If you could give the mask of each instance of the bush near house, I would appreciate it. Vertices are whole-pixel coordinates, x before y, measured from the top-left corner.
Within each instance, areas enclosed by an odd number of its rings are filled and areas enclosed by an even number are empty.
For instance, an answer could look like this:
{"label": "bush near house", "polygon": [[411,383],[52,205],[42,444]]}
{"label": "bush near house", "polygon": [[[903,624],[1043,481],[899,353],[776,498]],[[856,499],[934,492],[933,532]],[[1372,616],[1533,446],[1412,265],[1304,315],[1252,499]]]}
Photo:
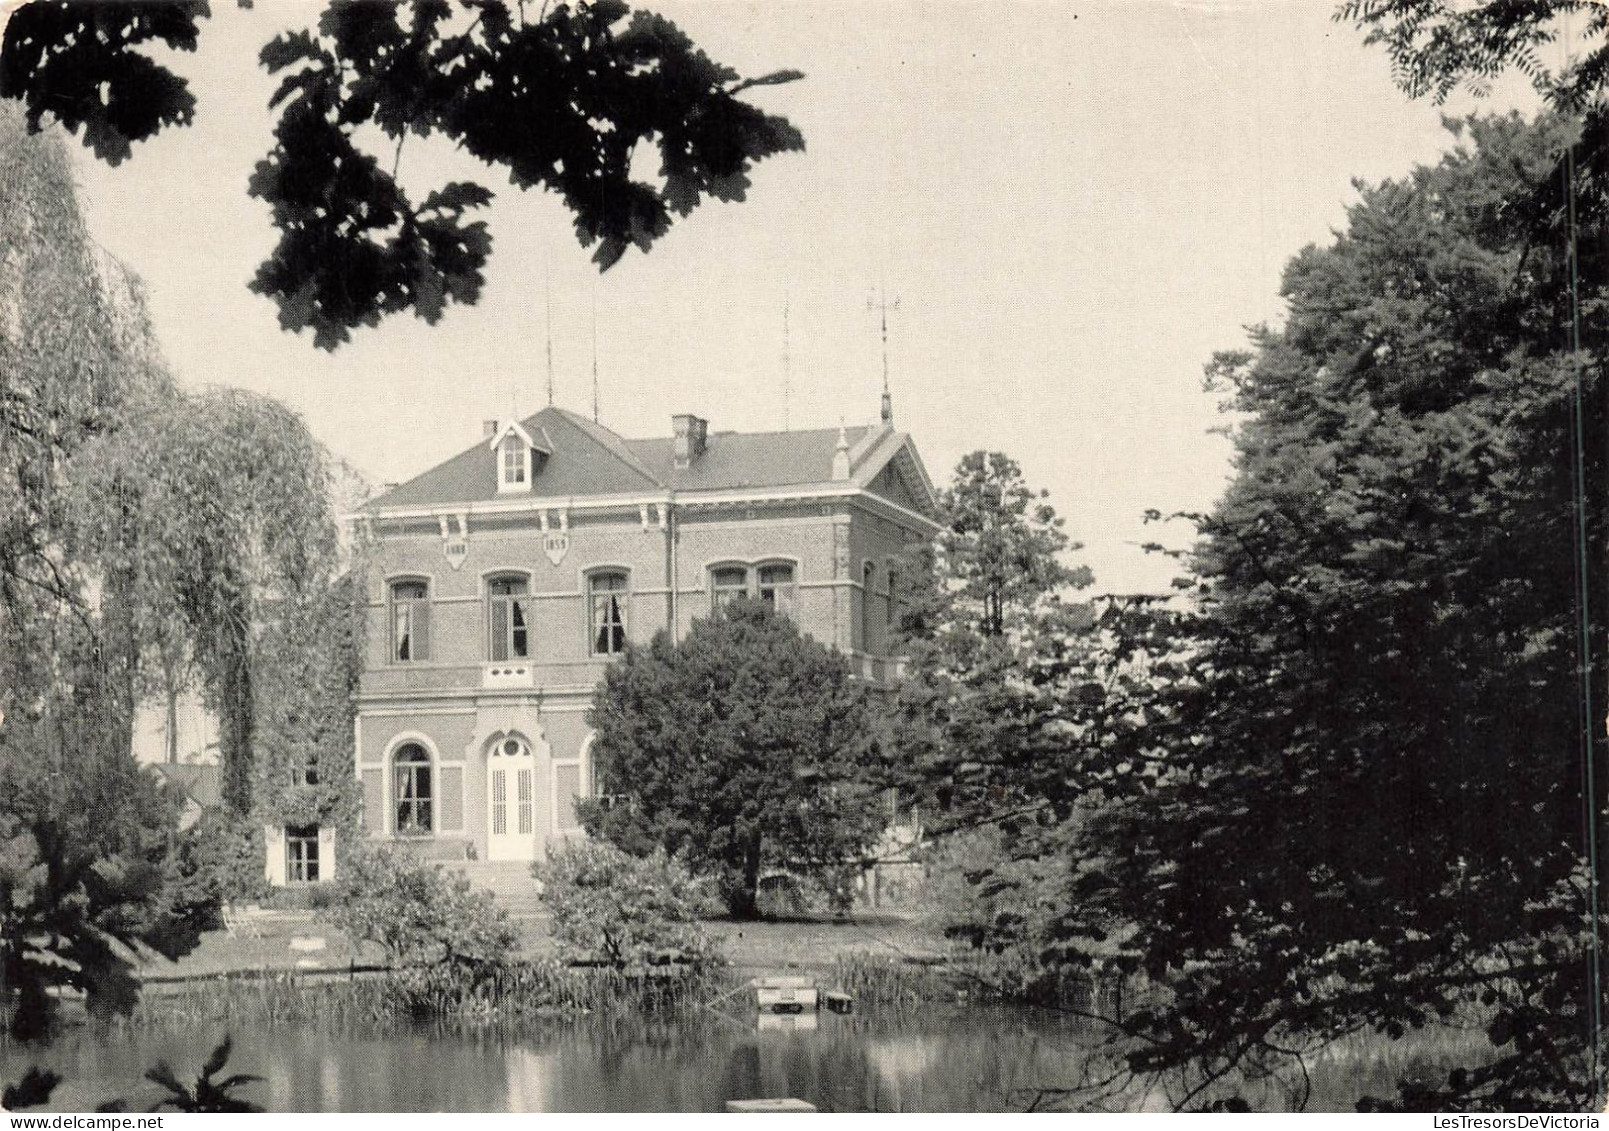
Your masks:
{"label": "bush near house", "polygon": [[547,861],[533,865],[533,874],[542,885],[541,901],[553,916],[552,934],[561,960],[569,962],[600,962],[618,968],[675,960],[703,966],[722,960],[717,944],[701,929],[698,916],[715,908],[715,900],[705,881],[692,877],[680,860],[659,849],[645,857],[633,856],[606,841],[580,841],[552,853]]}
{"label": "bush near house", "polygon": [[779,869],[838,889],[868,859],[887,822],[881,793],[889,774],[867,687],[852,681],[846,660],[759,601],[736,600],[694,625],[682,640],[659,631],[646,647],[632,647],[608,669],[596,692],[591,715],[599,793],[613,801],[587,800],[577,808],[588,834],[641,856],[662,848],[714,880],[734,917],[755,918],[760,876]]}
{"label": "bush near house", "polygon": [[352,942],[375,942],[394,966],[461,961],[503,962],[518,943],[518,933],[488,892],[472,890],[467,876],[448,874],[441,866],[422,863],[380,848],[355,849],[342,861],[332,905],[318,911],[319,919],[345,934]]}
{"label": "bush near house", "polygon": [[238,817],[222,809],[212,809],[204,812],[194,825],[182,834],[177,844],[180,873],[191,887],[210,902],[219,906],[253,902],[262,899],[269,891],[263,868],[263,837],[260,825]]}

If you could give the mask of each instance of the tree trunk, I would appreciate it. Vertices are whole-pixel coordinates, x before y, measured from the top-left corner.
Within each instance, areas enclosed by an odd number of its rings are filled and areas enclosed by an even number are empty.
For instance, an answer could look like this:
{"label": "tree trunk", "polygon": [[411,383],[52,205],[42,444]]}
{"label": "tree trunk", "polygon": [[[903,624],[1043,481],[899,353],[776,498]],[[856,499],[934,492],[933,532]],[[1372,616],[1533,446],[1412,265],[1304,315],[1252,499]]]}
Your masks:
{"label": "tree trunk", "polygon": [[219,629],[225,635],[221,643],[218,674],[219,746],[223,777],[222,789],[225,803],[235,814],[247,815],[251,806],[253,756],[252,744],[253,722],[253,700],[249,648],[249,628],[243,613]]}
{"label": "tree trunk", "polygon": [[762,835],[756,831],[749,839],[744,852],[742,884],[729,900],[729,907],[734,917],[742,919],[755,919],[759,917],[757,898],[761,859]]}
{"label": "tree trunk", "polygon": [[169,765],[178,763],[177,707],[178,693],[172,659],[164,653],[163,663],[166,716],[165,760]]}

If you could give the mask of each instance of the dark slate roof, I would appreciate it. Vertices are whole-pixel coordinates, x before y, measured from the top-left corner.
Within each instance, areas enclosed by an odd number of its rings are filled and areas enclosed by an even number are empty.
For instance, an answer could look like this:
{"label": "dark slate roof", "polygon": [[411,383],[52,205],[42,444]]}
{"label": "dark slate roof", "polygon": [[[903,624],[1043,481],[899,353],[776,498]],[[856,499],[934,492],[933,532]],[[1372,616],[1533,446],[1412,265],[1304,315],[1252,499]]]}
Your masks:
{"label": "dark slate roof", "polygon": [[[365,509],[424,507],[525,497],[554,498],[645,493],[662,489],[713,490],[774,487],[831,482],[839,429],[765,433],[715,432],[708,436],[704,453],[687,469],[675,469],[672,437],[628,441],[595,422],[563,409],[549,406],[520,423],[533,438],[543,432],[553,445],[553,454],[537,472],[530,495],[498,495],[495,453],[483,441],[369,502]],[[852,450],[873,431],[867,426],[844,428],[846,441]]]}
{"label": "dark slate roof", "polygon": [[[675,469],[672,437],[625,441],[634,453],[665,484],[679,490],[712,490],[771,487],[829,482],[833,479],[832,468],[839,432],[835,429],[764,433],[715,432],[708,435],[705,450],[687,469]],[[865,426],[844,428],[848,445],[851,449],[871,430]]]}
{"label": "dark slate roof", "polygon": [[158,763],[152,765],[152,769],[173,784],[203,808],[217,807],[222,803],[221,782],[221,768],[215,764],[180,764]]}
{"label": "dark slate roof", "polygon": [[[553,453],[536,474],[529,497],[557,498],[643,492],[661,486],[623,450],[624,442],[607,430],[568,411],[549,407],[520,423],[534,437],[542,430],[553,445]],[[369,502],[368,508],[421,506],[494,500],[498,498],[496,457],[484,438],[474,446]]]}

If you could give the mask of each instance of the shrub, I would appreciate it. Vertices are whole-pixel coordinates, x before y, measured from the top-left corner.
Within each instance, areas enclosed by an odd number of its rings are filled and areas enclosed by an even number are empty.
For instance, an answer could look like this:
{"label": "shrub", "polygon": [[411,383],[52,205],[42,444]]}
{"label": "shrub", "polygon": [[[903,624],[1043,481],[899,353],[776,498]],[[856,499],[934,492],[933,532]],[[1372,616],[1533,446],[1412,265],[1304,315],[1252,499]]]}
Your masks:
{"label": "shrub", "polygon": [[1056,999],[1068,989],[1064,971],[1045,959],[1055,953],[1054,931],[1071,899],[1066,863],[1055,858],[1012,859],[998,826],[986,826],[942,840],[928,851],[924,917],[951,939],[972,948],[972,964],[982,980],[1001,993],[1037,999]]}
{"label": "shrub", "polygon": [[439,865],[428,865],[382,849],[362,848],[347,855],[334,887],[332,905],[318,911],[318,919],[345,933],[351,942],[370,941],[382,947],[393,964],[431,963],[459,959],[498,962],[505,960],[519,939],[505,912],[496,906],[489,892],[472,890],[467,876],[449,874]]}
{"label": "shrub", "polygon": [[180,872],[186,881],[218,903],[228,905],[258,901],[268,894],[269,886],[263,869],[264,851],[262,831],[259,825],[219,808],[206,810],[192,826],[182,834],[177,845]]}
{"label": "shrub", "polygon": [[703,881],[692,878],[681,861],[659,849],[645,857],[635,857],[604,841],[585,840],[553,852],[548,859],[533,866],[533,873],[542,884],[541,901],[553,916],[553,935],[560,957],[566,961],[600,961],[617,968],[674,960],[700,966],[721,960],[717,947],[699,925],[698,916],[710,907],[712,897]]}

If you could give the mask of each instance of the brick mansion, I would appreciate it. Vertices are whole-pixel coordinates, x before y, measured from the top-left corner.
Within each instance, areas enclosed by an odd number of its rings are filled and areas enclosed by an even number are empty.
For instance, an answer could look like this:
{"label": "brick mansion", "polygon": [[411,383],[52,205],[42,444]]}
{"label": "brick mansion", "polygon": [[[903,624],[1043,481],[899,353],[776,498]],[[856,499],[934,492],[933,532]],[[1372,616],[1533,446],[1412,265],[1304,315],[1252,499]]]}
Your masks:
{"label": "brick mansion", "polygon": [[[574,804],[593,790],[587,711],[605,668],[630,642],[645,643],[662,628],[682,636],[696,620],[740,595],[758,599],[796,620],[803,632],[843,653],[857,678],[885,686],[898,677],[890,630],[900,602],[900,556],[936,533],[934,488],[909,436],[894,430],[886,404],[881,425],[769,433],[718,432],[694,415],[674,416],[669,437],[629,440],[580,415],[551,406],[521,421],[489,421],[475,446],[370,501],[357,517],[371,539],[367,650],[357,706],[354,769],[362,786],[364,834],[440,860],[530,861],[544,856],[548,844],[581,834]],[[268,872],[277,883],[315,882],[334,874],[334,836],[315,827],[269,828]]]}

